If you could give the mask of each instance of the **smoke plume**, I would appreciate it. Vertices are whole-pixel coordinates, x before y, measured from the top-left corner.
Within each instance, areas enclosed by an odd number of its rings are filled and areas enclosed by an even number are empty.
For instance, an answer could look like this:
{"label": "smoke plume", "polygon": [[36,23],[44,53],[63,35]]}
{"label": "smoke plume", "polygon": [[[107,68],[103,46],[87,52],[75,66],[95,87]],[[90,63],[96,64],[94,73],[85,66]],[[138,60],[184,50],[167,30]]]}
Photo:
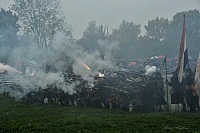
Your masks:
{"label": "smoke plume", "polygon": [[[65,34],[61,32],[57,32],[53,38],[53,40],[49,49],[44,49],[38,48],[36,44],[32,40],[28,39],[21,40],[21,45],[17,48],[11,53],[9,53],[10,59],[9,57],[9,62],[13,64],[13,68],[7,65],[0,64],[0,72],[4,72],[5,70],[10,72],[7,78],[14,80],[15,84],[19,85],[21,89],[17,90],[18,89],[6,89],[13,97],[20,98],[32,91],[36,91],[36,93],[39,89],[47,89],[49,85],[53,85],[67,93],[70,94],[76,93],[76,88],[80,83],[80,81],[76,80],[70,83],[64,82],[65,78],[63,74],[66,73],[67,66],[72,66],[74,74],[79,75],[83,79],[87,81],[90,86],[93,86],[94,76],[97,75],[100,70],[107,69],[111,69],[114,67],[112,63],[112,51],[116,51],[118,47],[118,43],[105,40],[100,40],[98,41],[101,51],[97,50],[91,53],[84,51],[83,48],[78,45],[69,39]],[[101,54],[102,50],[104,53],[106,59],[102,59]],[[21,71],[17,71],[14,67],[20,68],[19,70],[23,70],[23,75]]]}
{"label": "smoke plume", "polygon": [[147,65],[145,68],[146,72],[145,74],[147,75],[151,75],[152,73],[156,72],[156,66],[151,66]]}

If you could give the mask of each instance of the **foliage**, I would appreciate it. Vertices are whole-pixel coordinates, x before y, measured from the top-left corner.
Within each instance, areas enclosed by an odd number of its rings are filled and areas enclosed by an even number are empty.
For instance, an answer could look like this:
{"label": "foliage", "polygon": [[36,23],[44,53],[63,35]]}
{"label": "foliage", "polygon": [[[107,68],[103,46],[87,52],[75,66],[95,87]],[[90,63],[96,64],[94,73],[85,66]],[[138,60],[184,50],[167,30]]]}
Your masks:
{"label": "foliage", "polygon": [[[152,56],[165,55],[171,58],[179,54],[179,50],[181,38],[183,21],[183,12],[186,16],[186,26],[187,26],[186,30],[187,46],[189,51],[189,55],[193,57],[197,57],[199,52],[200,47],[199,43],[200,33],[200,15],[199,10],[188,10],[190,11],[180,12],[174,15],[172,20],[170,21],[166,18],[162,18],[156,17],[155,19],[149,20],[147,25],[144,26],[146,31],[145,35],[141,36],[141,26],[136,24],[131,21],[131,22],[124,20],[122,22],[119,26],[119,28],[113,29],[111,33],[107,35],[107,39],[112,40],[119,42],[120,50],[114,57],[121,59],[125,59],[132,60],[138,58],[148,58]],[[82,38],[77,42],[81,45],[86,49],[90,51],[94,51],[94,50],[98,49],[98,43],[97,43],[99,39],[105,39],[102,36],[102,27],[96,25],[96,21],[92,21],[87,28],[84,33]]]}
{"label": "foliage", "polygon": [[198,118],[200,113],[192,114],[191,113],[173,114],[173,115],[166,112],[148,113],[127,112],[118,110],[113,110],[97,108],[93,108],[81,107],[82,108],[74,107],[63,107],[51,105],[42,106],[37,104],[29,105],[23,105],[22,103],[14,101],[14,99],[10,98],[3,99],[2,95],[1,93],[0,102],[0,131],[3,132],[83,132],[92,133],[96,132],[98,133],[107,132],[111,133],[132,132],[177,132],[200,132],[199,124],[200,120]]}
{"label": "foliage", "polygon": [[63,31],[65,32],[67,36],[72,37],[71,29],[67,25],[65,21],[65,16],[60,11],[61,4],[61,0],[25,0],[27,1],[21,0],[14,0],[15,3],[12,5],[11,10],[15,11],[20,19],[23,31],[26,36],[32,36],[35,41],[40,48],[44,46],[47,48],[47,47],[49,43],[52,39],[54,34],[58,31]]}
{"label": "foliage", "polygon": [[146,31],[147,31],[146,35],[148,36],[148,39],[153,39],[162,41],[166,39],[167,30],[169,29],[169,23],[168,19],[161,18],[157,17],[157,18],[152,20],[147,23],[149,24],[145,26]]}
{"label": "foliage", "polygon": [[83,34],[83,37],[79,40],[76,42],[80,45],[86,50],[89,51],[93,51],[97,49],[98,49],[98,40],[102,39],[102,26],[98,26],[96,25],[96,21],[92,21],[88,23],[88,27],[86,29]]}
{"label": "foliage", "polygon": [[192,57],[197,57],[199,52],[199,44],[198,46],[200,30],[198,25],[200,24],[200,14],[198,10],[189,10],[191,11],[180,12],[173,16],[173,20],[172,21],[168,21],[168,19],[161,18],[157,18],[150,21],[149,21],[147,26],[145,26],[146,31],[147,31],[145,36],[148,36],[144,38],[147,41],[145,41],[141,39],[141,42],[145,42],[146,44],[143,43],[139,45],[142,45],[146,47],[143,47],[145,51],[144,53],[148,51],[146,49],[150,50],[149,51],[151,56],[156,55],[161,55],[165,54],[169,57],[172,57],[177,55],[180,53],[178,53],[180,45],[182,31],[183,23],[183,13],[185,13],[186,17],[186,30],[187,46],[189,50],[189,55],[194,56]]}
{"label": "foliage", "polygon": [[145,26],[146,31],[147,31],[144,39],[146,39],[146,45],[144,44],[145,45],[144,49],[148,49],[145,51],[149,50],[151,53],[150,57],[151,55],[152,57],[152,53],[155,53],[155,55],[161,55],[165,54],[166,50],[166,48],[169,49],[169,47],[167,48],[167,44],[166,46],[165,42],[169,32],[168,31],[170,27],[169,28],[169,23],[168,19],[162,18],[157,17],[157,18],[150,21],[148,21],[148,25]]}
{"label": "foliage", "polygon": [[111,32],[110,39],[112,39],[117,40],[120,44],[121,48],[120,52],[118,54],[117,58],[130,59],[135,57],[136,59],[137,57],[137,52],[138,41],[139,35],[141,32],[140,28],[141,26],[134,23],[132,22],[134,21],[128,22],[130,21],[123,20],[119,26],[119,28],[117,29],[113,29],[112,34]]}
{"label": "foliage", "polygon": [[17,46],[18,46],[18,38],[17,33],[19,30],[19,25],[17,24],[18,20],[18,17],[10,11],[7,11],[3,9],[1,9],[0,14],[0,62],[7,63],[8,58],[11,51]]}
{"label": "foliage", "polygon": [[[135,24],[132,20],[131,22],[124,20],[121,23],[118,28],[112,30],[112,31],[109,35],[108,30],[108,26],[97,25],[95,20],[88,23],[88,26],[84,32],[82,38],[76,42],[83,47],[87,51],[92,52],[96,50],[100,51],[102,58],[104,53],[101,49],[99,45],[99,40],[105,40],[114,41],[119,43],[120,50],[112,56],[119,59],[123,59],[132,60],[138,58],[147,58],[152,56],[165,55],[169,57],[173,57],[179,54],[179,50],[182,30],[183,18],[183,12],[186,16],[186,32],[187,44],[189,55],[193,57],[197,57],[199,52],[200,47],[199,43],[200,33],[200,15],[199,10],[188,10],[190,11],[179,12],[174,15],[172,20],[168,20],[167,18],[157,17],[155,19],[149,20],[147,25],[144,26],[146,31],[145,35],[141,35],[141,25]],[[0,15],[0,27],[1,29],[0,34],[0,38],[4,37],[5,38],[0,40],[0,45],[10,45],[15,46],[17,38],[17,33],[19,30],[19,24],[23,31],[23,37],[20,36],[20,38],[28,38],[30,41],[30,38],[34,39],[37,44],[39,48],[50,46],[54,43],[52,40],[55,33],[59,31],[64,31],[65,35],[72,39],[72,31],[66,22],[64,14],[59,10],[61,6],[61,0],[25,0],[14,0],[15,3],[12,6],[10,11],[1,10]],[[6,62],[6,58],[5,53],[9,54],[10,50],[6,52],[4,52],[4,56],[1,55],[3,62]],[[16,14],[12,14],[11,10],[17,13]],[[20,23],[17,24],[18,18],[20,19]],[[109,43],[105,45],[110,45]]]}
{"label": "foliage", "polygon": [[140,27],[142,26],[138,25],[134,24],[136,23],[125,21],[127,20],[123,20],[119,27],[119,29],[114,29],[112,33],[111,32],[111,36],[115,36],[115,40],[116,39],[118,40],[120,44],[125,45],[135,45],[135,44],[138,39],[139,35],[141,32]]}
{"label": "foliage", "polygon": [[170,24],[170,29],[169,33],[171,33],[171,35],[169,34],[171,36],[168,36],[168,43],[170,43],[171,47],[174,47],[175,49],[179,49],[183,24],[183,13],[185,13],[186,21],[186,39],[187,43],[186,44],[188,48],[189,54],[190,55],[194,57],[198,57],[200,47],[199,43],[200,33],[200,12],[197,10],[189,10],[191,11],[176,13],[178,14],[174,15],[173,19]]}

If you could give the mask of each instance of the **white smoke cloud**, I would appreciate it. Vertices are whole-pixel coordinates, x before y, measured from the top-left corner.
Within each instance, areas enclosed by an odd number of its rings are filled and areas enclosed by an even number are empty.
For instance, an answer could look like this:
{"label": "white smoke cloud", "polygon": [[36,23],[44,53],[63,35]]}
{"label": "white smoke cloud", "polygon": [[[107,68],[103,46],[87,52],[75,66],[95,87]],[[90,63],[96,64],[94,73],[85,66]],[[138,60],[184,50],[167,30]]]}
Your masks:
{"label": "white smoke cloud", "polygon": [[105,60],[111,60],[113,58],[113,54],[117,52],[118,51],[120,46],[119,47],[119,43],[115,41],[103,40],[98,40],[98,42],[100,49],[104,52],[105,58],[104,56]]}
{"label": "white smoke cloud", "polygon": [[[15,74],[9,73],[9,79],[18,79],[13,82],[21,87],[19,90],[7,89],[11,95],[17,98],[20,98],[32,91],[38,92],[39,88],[46,89],[48,85],[53,85],[67,93],[71,94],[76,93],[76,88],[80,83],[78,80],[71,83],[66,83],[63,74],[66,70],[68,65],[72,65],[73,69],[73,72],[77,75],[81,76],[81,78],[87,81],[90,86],[93,86],[94,77],[100,70],[105,69],[113,68],[112,60],[112,52],[109,51],[115,51],[118,47],[118,43],[105,40],[103,41],[99,40],[99,44],[102,51],[103,49],[105,56],[105,60],[102,59],[99,51],[98,50],[91,53],[86,52],[78,45],[72,42],[65,34],[61,32],[57,32],[53,38],[53,42],[51,43],[52,49],[39,49],[34,42],[28,41],[27,44],[22,45],[11,53],[10,52],[10,57],[9,61],[14,64],[16,64],[12,62],[17,61],[22,67],[22,63],[24,65],[24,69],[25,73],[23,74]],[[13,72],[19,72],[13,67],[6,65],[0,64],[0,72],[5,70],[9,70]],[[55,69],[55,71],[47,71],[45,70],[47,63],[51,69]],[[90,70],[88,70],[82,65],[84,64],[90,68]]]}
{"label": "white smoke cloud", "polygon": [[152,73],[156,72],[156,68],[157,70],[156,66],[151,66],[147,65],[145,68],[146,72],[145,74],[147,75],[151,75]]}
{"label": "white smoke cloud", "polygon": [[78,86],[80,83],[80,81],[75,81],[75,82],[65,85],[67,86],[63,86],[64,88],[63,87],[64,92],[65,92],[71,95],[77,93],[75,89],[77,85]]}
{"label": "white smoke cloud", "polygon": [[0,63],[0,73],[3,72],[11,72],[18,73],[22,74],[22,72],[18,71],[14,68],[8,65],[3,65],[5,64]]}
{"label": "white smoke cloud", "polygon": [[[74,43],[71,43],[67,37],[61,32],[58,32],[54,37],[54,41],[53,48],[61,52],[65,52],[73,61],[74,59],[73,68],[73,72],[77,75],[81,76],[84,80],[86,80],[91,83],[94,80],[92,76],[94,76],[100,70],[107,68],[113,68],[113,65],[111,61],[112,57],[112,53],[109,51],[115,51],[118,47],[118,43],[116,42],[111,42],[107,40],[99,40],[98,42],[103,52],[104,50],[106,59],[104,60],[102,60],[100,53],[97,49],[96,51],[90,53],[83,51],[83,49],[81,47]],[[90,69],[90,71],[86,69],[83,65],[83,64],[87,65]]]}

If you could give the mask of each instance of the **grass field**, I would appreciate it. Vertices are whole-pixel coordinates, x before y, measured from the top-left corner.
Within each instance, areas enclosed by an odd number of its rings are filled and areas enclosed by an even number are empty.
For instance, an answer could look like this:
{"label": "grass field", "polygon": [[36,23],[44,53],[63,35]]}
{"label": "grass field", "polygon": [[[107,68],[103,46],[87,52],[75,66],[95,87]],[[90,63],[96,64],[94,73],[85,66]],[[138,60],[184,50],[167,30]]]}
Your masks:
{"label": "grass field", "polygon": [[63,132],[70,133],[74,132],[79,133],[92,133],[96,132],[101,133],[130,133],[137,132],[135,133],[167,132],[193,132],[200,133],[200,113],[183,113],[171,114],[166,112],[144,113],[132,112],[128,112],[117,110],[99,109],[91,108],[65,107],[50,105],[44,106],[36,104],[30,105],[24,105],[20,102],[16,102],[13,98],[3,98],[1,93],[0,96],[0,132],[27,132]]}

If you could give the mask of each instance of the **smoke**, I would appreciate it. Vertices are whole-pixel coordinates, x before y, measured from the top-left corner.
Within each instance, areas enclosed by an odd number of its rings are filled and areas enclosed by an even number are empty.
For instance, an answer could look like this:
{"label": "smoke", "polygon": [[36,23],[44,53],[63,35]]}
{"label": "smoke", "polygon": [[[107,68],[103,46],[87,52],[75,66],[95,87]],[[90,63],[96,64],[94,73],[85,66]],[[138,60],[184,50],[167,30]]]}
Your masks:
{"label": "smoke", "polygon": [[74,57],[78,57],[77,56],[82,54],[82,51],[83,53],[82,47],[79,46],[71,41],[69,37],[68,37],[62,32],[57,32],[54,36],[53,42],[52,44],[52,48],[58,52],[68,56],[73,59]]}
{"label": "smoke", "polygon": [[0,59],[2,63],[4,60],[4,64],[5,63],[4,59],[7,58],[8,54],[10,51],[10,50],[9,46],[0,46]]}
{"label": "smoke", "polygon": [[17,70],[22,71],[22,65],[21,67],[22,63],[21,64],[22,60],[22,57],[23,53],[22,55],[21,51],[19,47],[14,48],[11,52],[8,52],[8,58],[7,62],[12,66],[17,69]]}
{"label": "smoke", "polygon": [[[54,85],[58,88],[63,90],[67,90],[65,85],[63,85],[64,81],[64,77],[61,73],[61,70],[63,70],[63,67],[67,67],[68,66],[63,66],[62,61],[63,60],[59,60],[59,57],[62,56],[58,51],[61,49],[53,50],[39,49],[36,44],[32,41],[27,39],[21,39],[21,43],[20,46],[14,49],[12,47],[6,48],[9,49],[13,49],[11,52],[6,51],[6,54],[10,56],[7,60],[8,64],[13,64],[14,68],[8,65],[5,65],[0,63],[0,72],[8,71],[6,72],[10,72],[5,75],[2,80],[10,82],[14,82],[15,84],[20,86],[20,88],[15,88],[9,87],[5,85],[2,87],[1,92],[4,91],[9,92],[11,96],[18,98],[22,98],[25,95],[32,91],[36,91],[36,92],[40,89],[38,88],[45,89],[46,89],[48,85]],[[57,72],[46,72],[46,67],[47,62],[55,67],[56,71]],[[16,70],[14,67],[18,68],[22,68],[20,70],[24,70],[24,74],[22,76],[22,72]],[[57,61],[62,62],[60,63],[56,64],[56,60]]]}
{"label": "smoke", "polygon": [[0,63],[0,73],[3,72],[12,72],[22,74],[22,72],[18,71],[14,68],[8,65],[3,65],[5,64]]}
{"label": "smoke", "polygon": [[[7,79],[12,79],[16,84],[20,86],[20,89],[3,88],[10,92],[11,95],[17,98],[20,98],[32,91],[36,91],[36,93],[39,89],[47,89],[49,85],[53,85],[58,88],[69,94],[73,94],[76,93],[76,88],[81,82],[77,80],[71,83],[66,83],[63,75],[66,71],[67,68],[70,64],[73,68],[73,72],[78,75],[83,79],[87,81],[90,86],[93,86],[94,76],[97,75],[100,70],[107,69],[111,69],[115,66],[112,63],[113,53],[109,51],[116,51],[118,47],[118,43],[105,40],[100,40],[98,41],[101,52],[97,50],[91,53],[84,51],[83,48],[78,45],[72,41],[62,32],[57,32],[54,36],[51,45],[49,49],[44,49],[38,48],[34,42],[29,39],[21,39],[21,45],[13,50],[13,51],[9,53],[9,61],[14,67],[8,65],[0,64],[0,72],[9,71]],[[101,54],[102,50],[104,53],[106,59],[102,59]],[[20,69],[18,70],[23,70],[23,74],[15,69],[15,67]],[[49,71],[45,71],[47,67]]]}
{"label": "smoke", "polygon": [[65,84],[67,85],[62,87],[65,87],[63,88],[64,92],[65,92],[71,95],[77,93],[75,89],[80,83],[80,81],[76,81],[74,82],[69,84]]}
{"label": "smoke", "polygon": [[[98,42],[102,52],[104,50],[105,60],[102,59],[100,51],[97,50],[93,52],[89,53],[83,50],[83,48],[78,45],[74,43],[71,43],[67,37],[61,32],[59,32],[55,34],[54,38],[54,42],[52,47],[56,50],[63,52],[74,61],[72,65],[73,69],[73,72],[77,75],[81,76],[84,80],[86,80],[91,83],[91,82],[95,81],[94,80],[93,76],[97,74],[99,70],[113,68],[112,57],[112,52],[109,51],[114,51],[118,49],[118,43],[116,42],[111,42],[107,40],[99,40]],[[85,67],[89,67],[90,70],[89,70]]]}
{"label": "smoke", "polygon": [[98,42],[100,50],[103,52],[104,52],[104,57],[105,55],[104,59],[106,60],[110,60],[113,59],[114,54],[121,48],[118,47],[120,47],[118,42],[114,41],[104,40],[99,40]]}
{"label": "smoke", "polygon": [[147,75],[151,75],[152,73],[156,72],[156,68],[157,70],[156,66],[151,66],[147,65],[145,68],[146,72],[145,74]]}

